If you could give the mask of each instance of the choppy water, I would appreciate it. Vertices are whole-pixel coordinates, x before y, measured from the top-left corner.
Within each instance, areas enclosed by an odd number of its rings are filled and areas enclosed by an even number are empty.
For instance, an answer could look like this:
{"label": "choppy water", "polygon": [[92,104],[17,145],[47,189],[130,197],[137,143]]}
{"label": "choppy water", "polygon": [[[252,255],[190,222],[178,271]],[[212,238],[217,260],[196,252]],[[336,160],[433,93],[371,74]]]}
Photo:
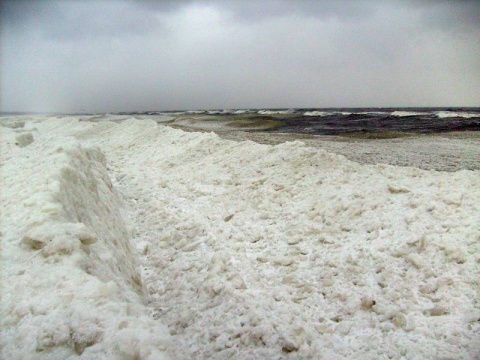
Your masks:
{"label": "choppy water", "polygon": [[[322,109],[310,108],[308,109],[245,109],[223,110],[210,110],[175,112],[166,112],[177,116],[202,117],[203,122],[207,118],[224,121],[232,119],[251,122],[255,121],[259,122],[270,119],[278,121],[277,125],[269,129],[262,129],[261,131],[288,133],[334,135],[354,133],[381,132],[391,131],[395,132],[430,133],[456,131],[480,131],[480,108],[326,108]],[[167,113],[152,112],[148,115]],[[247,132],[249,128],[243,128]]]}
{"label": "choppy water", "polygon": [[300,116],[285,120],[283,126],[275,131],[288,132],[331,135],[350,133],[384,131],[394,131],[420,133],[426,133],[470,130],[475,131],[480,130],[480,109],[455,109],[451,110],[443,109],[350,109],[314,110],[306,111]]}

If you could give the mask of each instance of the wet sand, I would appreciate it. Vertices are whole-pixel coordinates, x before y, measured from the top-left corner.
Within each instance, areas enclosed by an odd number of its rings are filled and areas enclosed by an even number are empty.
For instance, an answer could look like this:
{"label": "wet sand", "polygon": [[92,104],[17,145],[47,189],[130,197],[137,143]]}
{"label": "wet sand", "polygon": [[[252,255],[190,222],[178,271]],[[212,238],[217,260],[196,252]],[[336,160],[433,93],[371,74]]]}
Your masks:
{"label": "wet sand", "polygon": [[277,144],[289,141],[299,140],[311,147],[321,148],[327,151],[342,155],[351,160],[363,164],[384,164],[416,167],[427,170],[449,171],[470,170],[480,170],[480,132],[457,132],[422,135],[407,135],[403,137],[384,139],[373,139],[350,136],[332,136],[251,132],[220,131],[216,133],[223,138],[238,141],[248,140],[265,144]]}

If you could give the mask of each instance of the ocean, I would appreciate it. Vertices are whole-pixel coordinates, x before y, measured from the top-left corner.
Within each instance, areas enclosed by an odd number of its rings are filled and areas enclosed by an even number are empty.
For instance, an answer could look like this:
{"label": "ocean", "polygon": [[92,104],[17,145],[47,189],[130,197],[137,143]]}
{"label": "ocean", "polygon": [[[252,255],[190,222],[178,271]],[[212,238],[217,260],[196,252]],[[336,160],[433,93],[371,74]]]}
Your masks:
{"label": "ocean", "polygon": [[289,132],[328,135],[336,135],[361,132],[380,132],[387,131],[421,133],[430,133],[456,131],[480,131],[480,108],[470,109],[427,109],[423,108],[407,109],[397,109],[393,108],[383,109],[368,108],[370,109],[341,109],[313,110],[294,112],[299,115],[292,119],[286,119],[284,126],[278,129],[279,132]]}
{"label": "ocean", "polygon": [[233,130],[322,135],[334,135],[391,132],[420,133],[436,133],[456,131],[480,131],[480,108],[475,108],[310,108],[288,109],[245,109],[211,110],[152,112],[139,112],[119,113],[115,115],[127,115],[139,118],[154,118],[158,116],[171,116],[171,125],[209,130]]}

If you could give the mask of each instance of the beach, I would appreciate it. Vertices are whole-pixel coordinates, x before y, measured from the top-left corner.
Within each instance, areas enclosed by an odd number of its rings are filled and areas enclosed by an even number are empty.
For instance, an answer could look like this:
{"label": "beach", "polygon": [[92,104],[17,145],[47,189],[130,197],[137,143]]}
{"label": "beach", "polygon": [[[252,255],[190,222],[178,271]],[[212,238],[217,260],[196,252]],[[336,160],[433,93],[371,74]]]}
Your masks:
{"label": "beach", "polygon": [[2,119],[2,282],[2,356],[11,359],[109,358],[286,359],[378,359],[476,359],[480,353],[480,138],[475,131],[421,134],[389,139],[235,131],[176,122],[108,116],[95,120],[85,116],[27,116]]}

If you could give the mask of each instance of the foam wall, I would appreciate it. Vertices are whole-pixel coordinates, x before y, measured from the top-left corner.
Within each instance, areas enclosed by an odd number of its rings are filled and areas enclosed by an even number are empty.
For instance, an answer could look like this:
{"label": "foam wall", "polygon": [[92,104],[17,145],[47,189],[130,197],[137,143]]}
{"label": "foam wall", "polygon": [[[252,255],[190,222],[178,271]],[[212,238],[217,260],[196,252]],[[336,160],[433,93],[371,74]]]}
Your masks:
{"label": "foam wall", "polygon": [[[138,267],[139,263],[130,241],[131,235],[121,214],[122,203],[107,174],[105,157],[97,147],[84,147],[72,138],[61,138],[44,142],[35,139],[35,132],[30,133],[20,130],[3,128],[2,133],[2,226],[1,337],[2,357],[10,359],[117,358],[165,358],[168,352],[169,337],[161,323],[150,318],[143,304],[145,299]],[[30,139],[28,144],[18,142],[18,137]]]}

